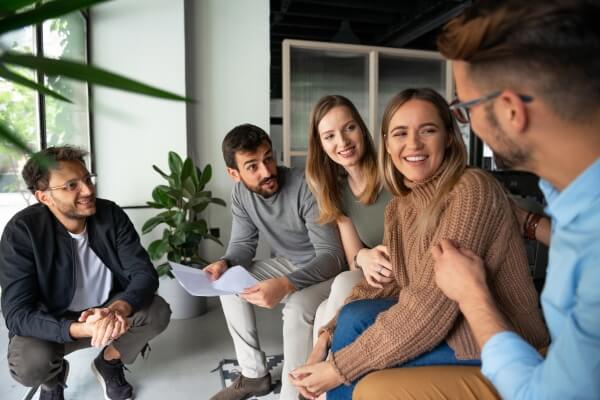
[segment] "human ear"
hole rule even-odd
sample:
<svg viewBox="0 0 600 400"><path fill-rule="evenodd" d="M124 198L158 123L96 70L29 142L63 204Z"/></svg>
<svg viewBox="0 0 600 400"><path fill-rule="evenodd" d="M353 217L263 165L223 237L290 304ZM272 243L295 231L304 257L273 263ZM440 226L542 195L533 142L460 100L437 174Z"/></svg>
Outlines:
<svg viewBox="0 0 600 400"><path fill-rule="evenodd" d="M236 181L236 183L241 181L240 174L238 170L234 168L227 167L226 169L228 174L235 183Z"/></svg>
<svg viewBox="0 0 600 400"><path fill-rule="evenodd" d="M51 202L51 201L50 197L46 191L37 190L34 194L34 195L38 202L47 206L49 206Z"/></svg>
<svg viewBox="0 0 600 400"><path fill-rule="evenodd" d="M519 94L514 91L509 89L504 89L500 95L498 112L499 122L505 130L520 134L527 129L528 121L528 113L525 102Z"/></svg>

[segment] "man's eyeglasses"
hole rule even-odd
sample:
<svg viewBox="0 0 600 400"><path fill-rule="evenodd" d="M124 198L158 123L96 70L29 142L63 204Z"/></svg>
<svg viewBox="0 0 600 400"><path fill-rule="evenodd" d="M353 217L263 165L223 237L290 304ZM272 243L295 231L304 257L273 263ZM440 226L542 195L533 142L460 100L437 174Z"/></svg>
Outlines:
<svg viewBox="0 0 600 400"><path fill-rule="evenodd" d="M497 91L475 99L463 102L459 102L457 98L450 103L449 107L457 121L464 124L469 123L470 121L469 109L476 105L493 99L499 96L503 91ZM531 102L533 99L533 97L526 95L519 95L520 99L524 102Z"/></svg>
<svg viewBox="0 0 600 400"><path fill-rule="evenodd" d="M64 190L68 192L77 192L81 190L83 183L88 187L92 187L95 186L96 180L96 174L89 174L82 178L70 180L66 182L62 185L51 187L45 189L50 191L57 190Z"/></svg>

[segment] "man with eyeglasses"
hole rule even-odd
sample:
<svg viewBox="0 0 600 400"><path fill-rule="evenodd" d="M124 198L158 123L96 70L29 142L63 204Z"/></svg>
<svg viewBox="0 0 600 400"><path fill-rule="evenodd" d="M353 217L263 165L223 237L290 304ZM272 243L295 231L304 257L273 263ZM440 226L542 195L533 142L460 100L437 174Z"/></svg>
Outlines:
<svg viewBox="0 0 600 400"><path fill-rule="evenodd" d="M39 202L17 213L6 226L0 242L0 277L2 310L10 336L7 358L10 372L14 379L26 386L33 387L41 386L40 399L63 399L69 367L65 354L90 346L103 349L90 365L101 385L104 397L112 400L133 398L133 389L124 376L124 364L133 363L138 354L146 351L148 342L167 327L170 317L170 306L155 293L158 286L157 274L131 222L123 210L111 201L96 198L94 175L89 173L84 162L85 151L65 146L48 148L33 155L23 168L22 175L29 189Z"/></svg>
<svg viewBox="0 0 600 400"><path fill-rule="evenodd" d="M487 286L482 260L453 243L443 242L432 249L436 265L436 281L446 295L457 302L482 349L482 372L506 399L600 399L600 194L600 28L600 7L597 2L581 0L529 1L483 2L449 24L438 41L441 54L454 61L454 73L458 97L464 103L453 106L457 110L468 111L472 130L489 145L505 164L515 169L533 172L541 177L540 185L548 203L546 210L553 220L546 282L541 297L541 303L552 341L545 358L513 331L511 324L497 307Z"/></svg>
<svg viewBox="0 0 600 400"><path fill-rule="evenodd" d="M452 61L458 100L451 106L460 122L470 122L472 130L491 147L505 165L537 174L548 205L546 209L552 220L547 278L541 297L541 306L551 337L551 343L544 357L517 335L489 292L483 261L458 244L443 241L432 248L438 286L450 298L457 302L482 351L482 373L490 380L458 368L436 369L432 367L383 371L365 377L354 391L354 400L411 398L498 399L498 394L488 385L490 381L504 399L600 399L600 73L600 6L596 0L520 0L490 1L480 0L447 25L438 40L439 51ZM531 234L540 239L534 225Z"/></svg>

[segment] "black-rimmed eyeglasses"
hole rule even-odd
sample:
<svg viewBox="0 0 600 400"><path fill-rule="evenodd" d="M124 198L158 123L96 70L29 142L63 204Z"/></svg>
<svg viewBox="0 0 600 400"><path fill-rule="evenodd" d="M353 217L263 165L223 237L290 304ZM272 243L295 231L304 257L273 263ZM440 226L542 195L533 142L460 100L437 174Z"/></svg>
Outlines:
<svg viewBox="0 0 600 400"><path fill-rule="evenodd" d="M496 91L489 94L475 99L463 102L459 102L459 99L455 99L450 103L449 108L452 112L458 122L465 124L470 122L469 109L476 105L493 99L499 96L503 91ZM519 98L524 102L531 102L533 99L533 97L526 95L519 95Z"/></svg>
<svg viewBox="0 0 600 400"><path fill-rule="evenodd" d="M68 192L77 192L81 190L83 183L88 187L92 187L95 186L96 180L96 174L89 174L82 178L70 180L61 185L47 188L46 190L50 191L57 190L64 190Z"/></svg>

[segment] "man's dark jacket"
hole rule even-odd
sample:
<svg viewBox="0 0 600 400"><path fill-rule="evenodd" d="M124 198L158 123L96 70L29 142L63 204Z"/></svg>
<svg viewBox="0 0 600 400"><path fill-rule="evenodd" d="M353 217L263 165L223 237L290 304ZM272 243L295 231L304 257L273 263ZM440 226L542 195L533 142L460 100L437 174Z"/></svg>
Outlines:
<svg viewBox="0 0 600 400"><path fill-rule="evenodd" d="M28 207L16 214L6 226L0 242L0 266L1 306L10 336L28 336L61 343L73 341L69 333L70 319L64 318L75 292L75 268L78 255L74 241L65 228L43 204L37 204ZM135 312L151 301L158 286L157 274L146 252L141 245L138 234L124 211L113 202L97 198L95 214L87 218L86 227L89 245L100 259L113 273L113 293L122 293L117 297L130 304Z"/></svg>

